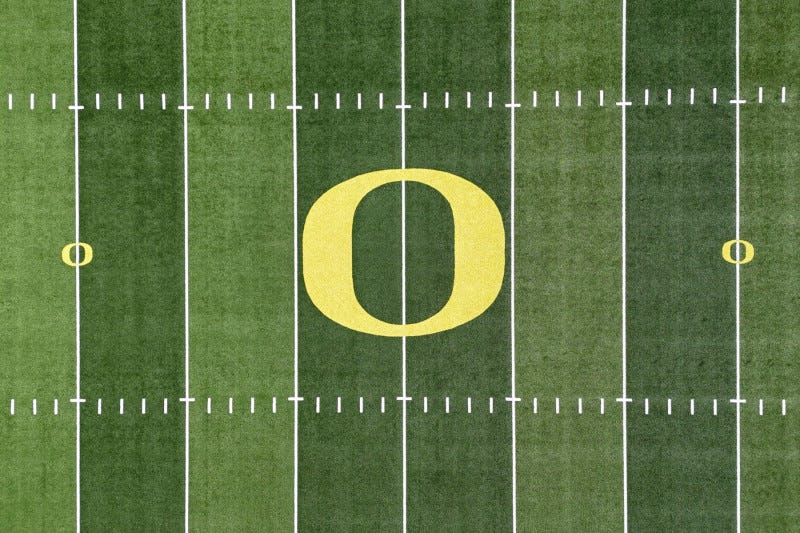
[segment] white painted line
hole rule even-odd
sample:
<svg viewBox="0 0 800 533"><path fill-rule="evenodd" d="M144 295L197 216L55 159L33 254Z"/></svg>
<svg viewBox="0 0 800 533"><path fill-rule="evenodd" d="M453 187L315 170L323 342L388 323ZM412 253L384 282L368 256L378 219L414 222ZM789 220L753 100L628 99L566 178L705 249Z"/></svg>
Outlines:
<svg viewBox="0 0 800 533"><path fill-rule="evenodd" d="M144 109L144 94L140 93L139 96L139 109L142 110Z"/></svg>
<svg viewBox="0 0 800 533"><path fill-rule="evenodd" d="M537 91L533 91L532 94L532 105L535 109L536 108L538 103L537 100L538 98Z"/></svg>
<svg viewBox="0 0 800 533"><path fill-rule="evenodd" d="M146 414L146 400L147 399L143 398L141 400L141 413L142 415Z"/></svg>
<svg viewBox="0 0 800 533"><path fill-rule="evenodd" d="M490 91L488 93L488 108L492 108L493 106L493 93L494 92Z"/></svg>
<svg viewBox="0 0 800 533"><path fill-rule="evenodd" d="M15 399L11 399L10 402L10 415L14 416L15 414Z"/></svg>
<svg viewBox="0 0 800 533"><path fill-rule="evenodd" d="M758 89L758 103L761 104L763 103L763 88L761 85Z"/></svg>
<svg viewBox="0 0 800 533"><path fill-rule="evenodd" d="M33 399L32 402L32 413L35 417L38 413L38 404L37 399Z"/></svg>
<svg viewBox="0 0 800 533"><path fill-rule="evenodd" d="M124 407L124 398L120 398L119 401L119 413L120 415L124 415L125 412Z"/></svg>
<svg viewBox="0 0 800 533"><path fill-rule="evenodd" d="M100 415L102 414L102 398L98 398L97 403L97 414Z"/></svg>
<svg viewBox="0 0 800 533"><path fill-rule="evenodd" d="M252 110L253 108L253 93L248 93L248 110Z"/></svg>
<svg viewBox="0 0 800 533"><path fill-rule="evenodd" d="M784 85L781 89L781 103L784 104L785 104L787 99L786 94L786 88Z"/></svg>
<svg viewBox="0 0 800 533"><path fill-rule="evenodd" d="M210 106L210 95L207 93L206 92L204 99L204 104L205 110L209 110Z"/></svg>
<svg viewBox="0 0 800 533"><path fill-rule="evenodd" d="M250 414L254 414L255 412L255 399L254 397L250 397Z"/></svg>
<svg viewBox="0 0 800 533"><path fill-rule="evenodd" d="M342 401L341 397L337 397L337 414L340 414L342 411Z"/></svg>
<svg viewBox="0 0 800 533"><path fill-rule="evenodd" d="M451 398L447 397L445 399L445 413L448 414L450 413L450 399Z"/></svg>
<svg viewBox="0 0 800 533"><path fill-rule="evenodd" d="M117 109L121 110L123 108L123 104L122 95L123 94L119 93L117 95Z"/></svg>
<svg viewBox="0 0 800 533"><path fill-rule="evenodd" d="M560 414L560 399L561 398L557 397L555 399L555 414Z"/></svg>
<svg viewBox="0 0 800 533"><path fill-rule="evenodd" d="M319 109L319 95L318 93L314 93L314 109L317 110Z"/></svg>
<svg viewBox="0 0 800 533"><path fill-rule="evenodd" d="M402 518L402 533L407 533L408 513L408 472L407 403L409 399L407 392L407 339L405 335L401 339L401 394L403 398L401 418L402 428L401 440L402 466L402 500L401 504ZM400 124L401 128L400 135L400 158L401 170L407 167L406 139L406 9L405 0L400 0L400 81L401 97ZM405 325L407 320L407 229L406 183L404 179L401 183L401 294L401 323Z"/></svg>
<svg viewBox="0 0 800 533"><path fill-rule="evenodd" d="M76 532L80 533L81 529L81 404L86 401L81 398L81 327L80 312L81 308L80 299L80 267L76 265L75 270L75 396L74 401L76 410L75 425L75 510ZM73 162L74 170L74 231L75 243L80 243L80 177L79 154L79 110L83 107L79 104L78 81L78 0L73 0L73 103L70 107L74 115L73 121L74 125L73 136L74 158ZM75 264L80 264L81 247L77 246ZM11 108L11 95L9 95L9 108ZM98 412L100 407L98 403Z"/></svg>
<svg viewBox="0 0 800 533"><path fill-rule="evenodd" d="M33 110L35 109L35 95L34 93L30 93L30 109Z"/></svg>
<svg viewBox="0 0 800 533"><path fill-rule="evenodd" d="M95 109L99 110L101 106L100 100L101 98L99 93L96 93L95 96Z"/></svg>
<svg viewBox="0 0 800 533"><path fill-rule="evenodd" d="M690 415L695 415L695 399L690 399Z"/></svg>
<svg viewBox="0 0 800 533"><path fill-rule="evenodd" d="M336 109L339 110L341 109L341 94L337 92L335 96L336 100Z"/></svg>
<svg viewBox="0 0 800 533"><path fill-rule="evenodd" d="M471 92L468 91L466 94L466 105L467 109L471 109Z"/></svg>
<svg viewBox="0 0 800 533"><path fill-rule="evenodd" d="M424 397L423 398L423 412L426 413L428 412L428 397L426 396Z"/></svg>
<svg viewBox="0 0 800 533"><path fill-rule="evenodd" d="M649 406L649 398L645 398L644 401L644 413L645 415L649 415L650 414L649 411L650 411Z"/></svg>
<svg viewBox="0 0 800 533"><path fill-rule="evenodd" d="M182 87L183 123L183 198L184 230L183 234L184 286L184 394L185 401L184 432L184 532L189 533L190 521L190 402L192 401L190 393L190 312L189 297L190 293L189 278L189 185L188 110L189 112L188 93L187 14L187 0L182 0ZM166 108L166 97L162 94L162 108Z"/></svg>
<svg viewBox="0 0 800 533"><path fill-rule="evenodd" d="M467 410L468 414L472 414L472 399L473 398L469 397L467 399Z"/></svg>
<svg viewBox="0 0 800 533"><path fill-rule="evenodd" d="M622 398L628 398L627 389L627 121L627 106L621 106L621 113L621 279L621 386ZM627 414L628 402L622 401L622 453L623 515L623 533L628 533L628 457ZM621 101L627 103L627 0L621 0Z"/></svg>
<svg viewBox="0 0 800 533"><path fill-rule="evenodd" d="M363 414L364 410L364 399L363 397L359 397L359 413L362 414Z"/></svg>
<svg viewBox="0 0 800 533"><path fill-rule="evenodd" d="M315 411L318 415L320 412L320 397L316 397L315 402Z"/></svg>
<svg viewBox="0 0 800 533"><path fill-rule="evenodd" d="M604 90L600 90L599 93L599 105L600 107L604 107Z"/></svg>
<svg viewBox="0 0 800 533"><path fill-rule="evenodd" d="M51 96L51 109L54 110L57 108L57 97L56 93L52 93Z"/></svg>
<svg viewBox="0 0 800 533"><path fill-rule="evenodd" d="M277 399L278 398L274 397L272 399L272 412L274 415L277 411Z"/></svg>
<svg viewBox="0 0 800 533"><path fill-rule="evenodd" d="M583 91L579 90L577 92L577 107L582 107L582 92Z"/></svg>
<svg viewBox="0 0 800 533"><path fill-rule="evenodd" d="M270 108L271 110L275 110L276 108L275 98L275 94L274 93L270 93Z"/></svg>
<svg viewBox="0 0 800 533"><path fill-rule="evenodd" d="M298 134L297 113L298 109L297 96L297 49L296 26L296 0L291 0L291 47L292 81L292 156L293 181L292 185L293 205L293 367L293 385L294 397L299 397L299 273L298 223L299 214L298 207ZM298 533L299 485L299 403L294 401L293 422L293 532Z"/></svg>
<svg viewBox="0 0 800 533"><path fill-rule="evenodd" d="M164 398L163 401L163 414L168 414L168 398Z"/></svg>
<svg viewBox="0 0 800 533"><path fill-rule="evenodd" d="M379 109L383 110L384 108L384 93L380 92L382 93L379 93Z"/></svg>
<svg viewBox="0 0 800 533"><path fill-rule="evenodd" d="M717 104L717 100L718 100L717 96L718 92L716 87L712 89L712 104Z"/></svg>
<svg viewBox="0 0 800 533"><path fill-rule="evenodd" d="M713 399L713 408L712 406L713 412L713 416L718 416L718 401L717 399Z"/></svg>
<svg viewBox="0 0 800 533"><path fill-rule="evenodd" d="M555 93L554 99L555 103L555 107L560 107L560 91L556 90Z"/></svg>
<svg viewBox="0 0 800 533"><path fill-rule="evenodd" d="M58 399L54 399L54 403L53 412L54 415L58 415L59 413L59 403Z"/></svg>
<svg viewBox="0 0 800 533"><path fill-rule="evenodd" d="M672 91L671 89L667 89L667 105L670 106L672 105Z"/></svg>
<svg viewBox="0 0 800 533"><path fill-rule="evenodd" d="M786 405L786 399L782 399L781 404L781 412L782 416L786 416L786 410L787 412Z"/></svg>
<svg viewBox="0 0 800 533"><path fill-rule="evenodd" d="M161 106L162 110L166 110L166 94L162 93L161 96Z"/></svg>
<svg viewBox="0 0 800 533"><path fill-rule="evenodd" d="M444 105L445 109L449 109L450 100L450 96L449 92L446 91L444 94Z"/></svg>
<svg viewBox="0 0 800 533"><path fill-rule="evenodd" d="M516 380L516 253L515 242L516 224L515 220L516 202L516 168L515 164L516 156L516 109L519 105L516 96L516 5L515 0L510 0L510 101L513 105L510 109L510 121L509 166L510 170L509 183L510 194L509 219L510 223L509 230L510 256L509 276L510 298L510 322L509 326L510 348L510 358L511 448L512 499L512 533L517 533L518 523L517 442L517 402L521 400L517 397Z"/></svg>
<svg viewBox="0 0 800 533"><path fill-rule="evenodd" d="M583 403L582 398L578 398L578 414L581 415L583 414Z"/></svg>
<svg viewBox="0 0 800 533"><path fill-rule="evenodd" d="M645 106L649 106L650 104L650 94L649 89L645 89L644 92L644 104Z"/></svg>
<svg viewBox="0 0 800 533"><path fill-rule="evenodd" d="M489 412L490 414L494 414L494 399L493 397L489 397Z"/></svg>
<svg viewBox="0 0 800 533"><path fill-rule="evenodd" d="M693 87L691 88L690 89L690 105L694 105L695 103L695 88Z"/></svg>
<svg viewBox="0 0 800 533"><path fill-rule="evenodd" d="M759 416L763 416L764 412L764 404L763 399L759 399Z"/></svg>
<svg viewBox="0 0 800 533"><path fill-rule="evenodd" d="M357 95L357 109L360 110L362 109L362 93L359 92Z"/></svg>
<svg viewBox="0 0 800 533"><path fill-rule="evenodd" d="M234 398L230 397L228 399L228 414L233 414L233 399Z"/></svg>
<svg viewBox="0 0 800 533"><path fill-rule="evenodd" d="M226 95L226 108L227 110L231 110L232 106L232 102L231 95L232 94L228 93Z"/></svg>
<svg viewBox="0 0 800 533"><path fill-rule="evenodd" d="M533 407L533 414L538 414L538 398L536 397L534 397L532 403Z"/></svg>
<svg viewBox="0 0 800 533"><path fill-rule="evenodd" d="M207 399L206 408L206 414L211 414L212 400L209 396Z"/></svg>
<svg viewBox="0 0 800 533"><path fill-rule="evenodd" d="M381 408L381 413L383 414L385 413L386 405L385 397L381 397L381 405L380 410Z"/></svg>
<svg viewBox="0 0 800 533"><path fill-rule="evenodd" d="M672 400L673 399L669 398L667 400L667 413L668 415L672 415Z"/></svg>
<svg viewBox="0 0 800 533"><path fill-rule="evenodd" d="M605 414L605 400L604 398L600 398L600 414L603 415Z"/></svg>
<svg viewBox="0 0 800 533"><path fill-rule="evenodd" d="M423 109L427 109L428 103L428 94L429 93L425 92L423 94Z"/></svg>
<svg viewBox="0 0 800 533"><path fill-rule="evenodd" d="M13 110L13 94L9 93L8 96L8 108L9 110Z"/></svg>
<svg viewBox="0 0 800 533"><path fill-rule="evenodd" d="M735 268L735 336L736 379L736 511L736 532L741 533L742 527L741 518L741 404L741 343L741 281L740 264L736 263ZM735 97L737 101L735 108L735 239L739 240L741 231L740 218L740 199L741 127L741 107L738 102L742 100L740 89L740 0L736 0L735 5ZM740 253L739 247L737 247L737 260Z"/></svg>

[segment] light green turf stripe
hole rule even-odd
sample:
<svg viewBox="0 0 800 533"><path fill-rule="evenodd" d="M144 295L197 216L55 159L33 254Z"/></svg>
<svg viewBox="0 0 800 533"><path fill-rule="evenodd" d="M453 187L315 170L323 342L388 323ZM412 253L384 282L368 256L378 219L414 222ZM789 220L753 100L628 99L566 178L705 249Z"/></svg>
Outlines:
<svg viewBox="0 0 800 533"><path fill-rule="evenodd" d="M190 149L190 246L191 392L197 399L191 420L190 523L194 531L290 531L292 527L293 417L286 398L292 395L293 357L292 191L291 114L285 110L291 90L290 3L284 2L201 1L189 3L188 16L190 97L195 109L189 117ZM279 110L269 111L269 92L275 92ZM210 93L212 111L204 111L204 93ZM279 413L272 414L272 396L278 397ZM228 415L228 397L234 397L234 415ZM205 414L207 397L212 397L212 415ZM226 110L226 93L232 93L232 110ZM253 111L248 110L247 93L253 93ZM255 397L255 414L250 415L250 398Z"/></svg>
<svg viewBox="0 0 800 533"><path fill-rule="evenodd" d="M0 180L0 223L5 250L0 256L0 440L0 529L11 532L68 531L74 527L75 431L74 410L68 399L74 395L75 351L74 271L60 262L60 248L74 239L72 138L72 114L65 110L71 89L71 3L43 6L20 1L5 2L0 9L4 30L0 36ZM50 96L58 92L60 110L50 111ZM36 111L29 111L29 93L37 93ZM7 110L6 94L14 92L14 111ZM9 415L10 399L16 398L16 416ZM59 398L59 416L53 416L53 398ZM38 399L38 416L32 416L32 399Z"/></svg>
<svg viewBox="0 0 800 533"><path fill-rule="evenodd" d="M621 22L618 2L604 1L587 9L582 1L553 2L519 7L517 35L517 99L526 107L517 113L517 325L518 394L526 399L518 414L519 531L619 531L622 527L622 428L620 409L614 399L619 396L621 380L621 178L620 113L614 104L619 99ZM538 110L530 110L533 90L537 90ZM539 397L539 414L533 414L532 397ZM554 108L555 90L560 91L560 109ZM577 398L582 398L584 415L577 414ZM555 396L560 398L561 414L555 415ZM604 90L604 107L599 107L599 90ZM605 398L605 415L601 415L599 398ZM581 90L582 109L577 107L577 90Z"/></svg>
<svg viewBox="0 0 800 533"><path fill-rule="evenodd" d="M742 377L743 395L749 402L742 420L743 442L742 528L754 531L787 531L795 529L800 519L797 503L800 499L800 455L797 450L800 428L796 422L800 405L800 364L797 356L800 346L800 319L796 310L800 294L797 271L800 260L800 221L796 215L800 197L797 169L800 165L798 122L800 115L797 88L793 86L800 69L800 13L795 5L784 3L761 4L745 2L742 11L742 92L751 104L742 108L742 163L741 184L742 206L742 238L753 242L757 259L742 268ZM789 104L780 104L780 87L789 84ZM764 86L764 105L757 105L758 86ZM758 416L758 398L765 400L765 415ZM781 399L787 399L787 417L781 417Z"/></svg>

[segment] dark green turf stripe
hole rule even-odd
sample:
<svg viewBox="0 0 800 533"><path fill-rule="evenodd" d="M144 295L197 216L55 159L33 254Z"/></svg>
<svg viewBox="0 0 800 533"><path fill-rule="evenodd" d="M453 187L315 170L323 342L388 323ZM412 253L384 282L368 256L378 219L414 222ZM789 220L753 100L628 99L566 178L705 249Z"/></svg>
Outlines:
<svg viewBox="0 0 800 533"><path fill-rule="evenodd" d="M399 409L396 405L401 383L401 340L371 336L345 329L324 317L301 291L300 310L300 393L307 399L301 409L299 443L300 448L299 511L300 529L311 531L398 531L401 523L401 445ZM399 6L393 2L366 3L350 0L341 2L297 2L297 67L300 103L307 108L298 114L299 208L301 226L310 205L331 186L361 173L400 166L400 121L394 106L399 100ZM366 306L381 308L380 316L399 316L400 303L399 252L400 220L400 196L395 187L384 187L360 206L354 239L357 283ZM358 395L367 398L367 414L358 415ZM335 92L341 92L344 109L335 111ZM322 396L322 414L314 413L315 396ZM343 396L343 414L336 414L335 397ZM380 396L387 397L387 414L379 414ZM357 92L363 92L363 111L355 110ZM313 111L314 92L319 93L321 110ZM378 110L378 92L384 92L385 110Z"/></svg>
<svg viewBox="0 0 800 533"><path fill-rule="evenodd" d="M159 531L180 529L183 522L183 416L177 398L181 396L183 377L183 217L182 120L177 108L181 92L180 4L151 1L121 4L81 2L79 8L79 52L81 100L87 108L81 115L81 238L95 247L95 261L82 270L82 393L89 399L82 422L82 522L87 531ZM136 93L146 93L148 108L140 112L133 103ZM113 110L117 91L127 96L127 107L121 111ZM151 415L138 415L142 396L149 398ZM172 403L170 415L160 414L161 400L168 396ZM159 94L168 93L169 111L160 110ZM94 92L102 93L101 111L93 111ZM96 398L104 398L104 415L96 415ZM127 414L118 415L118 398L125 398Z"/></svg>
<svg viewBox="0 0 800 533"><path fill-rule="evenodd" d="M501 293L491 308L475 321L444 333L408 339L409 392L415 401L409 415L409 531L505 531L511 528L511 445L510 412L504 399L510 391L510 311L508 277ZM457 174L477 184L494 199L505 219L508 238L510 118L504 105L509 99L510 12L507 2L469 2L454 4L410 3L407 8L408 95L414 108L408 114L407 166L439 169ZM448 207L434 195L409 187L408 204L408 276L409 316L430 312L443 304L452 286L452 258L442 242L450 237L452 218ZM431 413L424 414L420 405L423 396L431 396ZM473 92L473 109L465 109L465 91ZM443 396L451 396L451 415L444 414ZM421 109L421 93L428 91L429 110ZM444 91L450 91L450 110L443 109ZM466 397L473 397L473 414L466 414ZM495 415L488 414L488 397L494 397ZM487 109L488 91L493 91L493 109Z"/></svg>
<svg viewBox="0 0 800 533"><path fill-rule="evenodd" d="M629 410L629 472L630 528L636 531L729 531L735 528L735 412L727 400L735 396L734 305L734 268L720 258L721 244L734 236L734 115L728 101L734 96L734 3L703 1L689 5L683 2L635 3L628 7L628 95L639 100L645 87L657 92L658 106L632 108L628 115L628 395L637 398L650 397L652 414L645 416L639 406ZM676 108L665 107L666 88L688 93L689 86L702 89L704 104L689 108L685 94ZM720 400L720 415L689 416L689 398L702 399L707 411L712 397ZM719 87L719 105L710 105L710 88ZM673 416L666 416L666 397L673 397Z"/></svg>

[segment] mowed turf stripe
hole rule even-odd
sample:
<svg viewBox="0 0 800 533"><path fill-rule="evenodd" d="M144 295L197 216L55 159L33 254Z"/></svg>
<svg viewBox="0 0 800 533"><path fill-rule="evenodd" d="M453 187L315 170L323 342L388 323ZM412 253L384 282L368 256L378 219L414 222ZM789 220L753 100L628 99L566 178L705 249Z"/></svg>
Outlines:
<svg viewBox="0 0 800 533"><path fill-rule="evenodd" d="M621 531L623 518L622 439L621 410L615 400L621 392L621 115L614 103L619 97L621 20L618 1L595 2L589 10L581 0L552 0L519 5L517 19L517 92L524 107L516 113L517 161L517 370L519 395L525 398L518 415L519 531ZM537 109L531 108L532 90L537 90ZM532 397L538 397L538 414L533 413ZM555 108L555 91L560 91L560 108ZM555 413L555 397L560 398L560 414ZM604 90L604 107L600 107L600 90ZM583 414L577 412L580 397ZM581 108L576 104L581 90Z"/></svg>
<svg viewBox="0 0 800 533"><path fill-rule="evenodd" d="M75 527L75 414L67 400L74 394L75 312L74 270L60 262L60 248L74 240L73 145L72 113L49 110L49 93L71 94L71 3L52 4L45 7L18 0L1 5L4 30L0 36L0 78L14 97L14 110L8 110L4 95L0 135L0 227L5 250L0 256L0 399L0 529L8 532L59 531ZM28 110L29 93L36 93L38 109ZM59 416L53 415L53 398L59 398ZM32 399L38 399L38 415L32 416ZM15 415L11 416L9 402L16 399Z"/></svg>
<svg viewBox="0 0 800 533"><path fill-rule="evenodd" d="M510 306L507 262L505 283L495 303L476 320L442 333L408 339L408 392L413 397L408 422L408 531L510 531L512 522L511 430L510 411L504 398L510 394ZM510 117L505 105L510 95L510 14L508 2L466 2L450 4L416 2L407 4L407 88L412 107L407 116L407 166L429 168L455 173L479 186L494 200L503 216L508 241L510 175L509 170ZM424 320L441 307L449 297L453 282L452 221L451 209L439 194L424 186L408 186L407 202L408 320ZM430 412L425 415L421 405L424 396L430 396ZM421 93L428 92L429 110L421 109ZM466 91L472 91L472 109L466 109ZM444 109L445 90L450 92L450 109ZM449 396L451 413L445 414L444 396ZM467 397L472 397L473 414L467 414ZM493 108L488 108L488 92L493 91ZM489 398L494 397L494 414L489 414Z"/></svg>
<svg viewBox="0 0 800 533"><path fill-rule="evenodd" d="M742 8L742 95L751 103L758 102L758 87L763 87L764 104L743 106L741 117L742 139L742 238L754 243L756 258L742 267L742 373L743 395L749 400L742 419L742 525L744 530L771 531L790 531L800 523L800 509L795 503L800 500L800 456L797 452L797 443L800 439L800 425L793 421L800 400L797 385L800 380L800 315L795 311L800 295L797 272L800 261L800 220L796 215L800 194L797 169L800 165L797 93L789 88L786 104L780 105L781 89L800 73L800 13L795 6L783 3L763 5L745 3ZM764 416L759 416L758 401L764 398ZM782 399L787 400L787 415L782 417Z"/></svg>
<svg viewBox="0 0 800 533"><path fill-rule="evenodd" d="M183 525L183 413L177 399L183 394L183 213L182 120L176 107L181 101L181 4L151 1L122 4L79 2L79 81L81 102L87 107L80 116L81 208L81 238L94 247L94 261L82 270L82 395L88 399L82 419L82 524L86 531L153 531L178 530ZM138 93L147 94L147 107L141 112L130 97ZM142 396L149 399L150 413L142 417L139 403ZM173 402L168 416L158 412L164 397ZM129 98L121 111L115 109L117 91ZM168 111L160 110L159 94L168 94ZM101 111L94 111L94 93L101 93ZM104 399L104 414L96 415L96 399ZM125 398L126 414L119 415L119 398Z"/></svg>
<svg viewBox="0 0 800 533"><path fill-rule="evenodd" d="M299 433L299 526L301 531L395 531L401 528L401 447L400 410L395 399L401 390L401 343L399 339L373 336L346 329L324 317L308 298L301 280L299 327L299 392L306 400L301 406ZM301 227L311 205L330 187L364 172L400 167L400 119L394 106L399 100L399 5L393 2L366 3L353 0L330 3L297 1L297 52L298 100L306 108L298 112L299 212ZM378 316L400 321L400 199L398 187L385 187L370 194L358 210L354 234L355 282L365 306ZM365 396L366 413L358 414L358 396ZM355 94L363 93L363 111L356 110ZM335 110L335 95L341 92L343 109ZM385 395L388 411L381 415L379 401ZM384 92L385 109L378 109L378 93ZM316 415L314 401L321 396L321 412ZM337 415L336 400L341 395L343 412ZM319 110L314 112L314 92L319 93Z"/></svg>
<svg viewBox="0 0 800 533"><path fill-rule="evenodd" d="M190 99L197 108L189 117L190 201L190 249L191 389L198 400L190 422L190 528L194 531L292 531L293 498L293 412L286 400L293 392L293 337L292 140L291 113L284 109L291 96L291 26L289 1L211 1L188 3L188 44ZM269 93L274 92L282 110L269 110ZM203 110L204 93L210 93L214 108ZM273 396L280 400L278 413L271 413ZM225 98L233 92L231 110L226 109ZM212 414L206 414L206 400L212 398ZM253 110L249 110L247 93L253 93ZM233 415L228 413L228 398L233 398ZM255 413L250 413L251 396Z"/></svg>
<svg viewBox="0 0 800 533"><path fill-rule="evenodd" d="M639 99L646 88L651 89L651 107L634 106L628 113L628 395L636 399L650 397L651 414L646 416L641 408L629 408L629 511L631 531L730 531L735 529L736 501L736 463L735 410L727 400L735 396L734 266L721 260L720 245L734 236L734 110L728 102L734 95L734 4L706 0L694 3L672 2L628 4L628 94ZM714 397L721 401L719 415L690 416L688 403L692 397L707 403ZM690 87L703 88L704 104L690 107L686 95ZM681 99L673 98L673 107L666 107L665 89L680 90ZM711 87L719 87L717 106L710 102ZM672 415L666 415L668 397L673 398Z"/></svg>

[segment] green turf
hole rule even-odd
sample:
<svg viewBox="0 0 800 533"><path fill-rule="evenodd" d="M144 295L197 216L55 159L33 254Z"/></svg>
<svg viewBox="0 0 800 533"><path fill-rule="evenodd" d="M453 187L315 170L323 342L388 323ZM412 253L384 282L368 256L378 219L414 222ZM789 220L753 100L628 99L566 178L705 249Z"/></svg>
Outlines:
<svg viewBox="0 0 800 533"><path fill-rule="evenodd" d="M82 271L82 394L88 401L82 423L82 523L85 530L160 530L181 528L183 520L183 417L177 399L181 396L183 377L183 222L182 120L177 108L181 86L180 6L151 1L124 5L83 2L79 5L79 83L82 103L87 106L80 119L81 165L81 238L95 247L95 260ZM150 106L141 112L130 99L122 111L113 109L116 93L147 93ZM140 416L139 400L148 397L151 410L157 413L165 396L173 402L169 416ZM170 94L170 110L161 111L156 94ZM118 398L126 398L128 415L116 415ZM104 415L96 415L95 399L105 400ZM102 94L100 111L93 110L94 93Z"/></svg>
<svg viewBox="0 0 800 533"><path fill-rule="evenodd" d="M632 408L629 420L629 449L630 527L637 531L692 530L729 531L735 528L735 423L728 399L735 397L734 302L734 268L720 257L721 244L734 237L734 113L728 102L733 96L734 64L733 4L705 1L689 6L676 2L632 5L629 14L628 92L639 102L646 87L652 90L651 107L633 107L628 114L628 361L629 395L634 398L653 397L653 414L646 416L641 408ZM723 406L719 416L690 417L687 406L689 398L720 398ZM685 104L687 87L704 87L704 105L691 108ZM666 104L666 88L682 91L669 108ZM667 397L677 398L673 416L666 415L664 403ZM719 86L720 105L710 105L708 91Z"/></svg>
<svg viewBox="0 0 800 533"><path fill-rule="evenodd" d="M789 89L790 104L780 105L780 86L789 85L800 64L796 50L800 49L800 13L789 4L746 4L742 14L742 83L745 98L752 102L757 100L758 87L763 85L765 106L744 106L742 113L742 238L752 241L756 251L756 260L742 267L742 329L743 391L749 402L743 422L743 528L755 531L789 531L796 529L800 516L796 505L790 504L800 499L800 482L794 474L800 466L797 444L800 432L792 419L800 402L796 387L800 371L797 359L800 326L795 308L799 297L796 273L799 256L797 246L800 228L795 212L800 196L796 173L799 161L796 148L798 144L796 90ZM787 399L788 411L786 418L780 416L780 399ZM765 400L765 415L758 417L758 398Z"/></svg>
<svg viewBox="0 0 800 533"><path fill-rule="evenodd" d="M60 248L74 240L72 150L72 115L48 110L51 91L64 98L71 90L69 5L64 4L44 11L29 3L3 3L4 30L0 36L0 76L3 88L0 145L0 225L3 229L4 251L0 258L0 403L0 529L11 532L46 531L68 531L74 528L75 417L68 399L74 395L74 271L60 261ZM36 92L36 111L28 110L30 92ZM8 111L6 97L8 92L14 93L14 109ZM53 416L53 398L58 398L60 415ZM38 416L32 416L32 399L38 399ZM16 416L9 413L11 398L16 400Z"/></svg>
<svg viewBox="0 0 800 533"><path fill-rule="evenodd" d="M612 399L619 396L621 384L621 219L620 116L613 103L618 97L621 74L619 5L606 1L588 9L580 2L550 2L519 6L517 21L517 99L527 107L517 112L517 283L518 391L526 399L518 416L519 531L619 531L622 515L622 442L620 409ZM539 397L539 415L532 414L532 397ZM553 93L559 89L562 108L556 110ZM554 397L561 397L561 415L555 415ZM583 398L584 415L577 415L577 398ZM537 90L537 109L530 109L533 90ZM605 415L600 415L599 397L605 398ZM582 90L582 108L577 108L577 91ZM604 89L604 108L599 107L599 92Z"/></svg>
<svg viewBox="0 0 800 533"><path fill-rule="evenodd" d="M192 2L188 17L190 97L196 108L189 118L190 202L190 240L191 391L197 399L191 420L190 524L193 531L287 531L292 529L293 415L286 402L293 389L293 286L291 113L284 109L291 91L290 6L284 2ZM269 93L275 92L279 110L269 110ZM281 403L277 415L270 412L273 395ZM233 111L226 111L225 94L231 91ZM204 111L204 94L209 92L213 108ZM227 414L227 398L234 397L234 415ZM207 397L212 397L212 415L205 414ZM250 396L255 398L255 415L249 415ZM253 110L248 110L247 93L253 93Z"/></svg>

